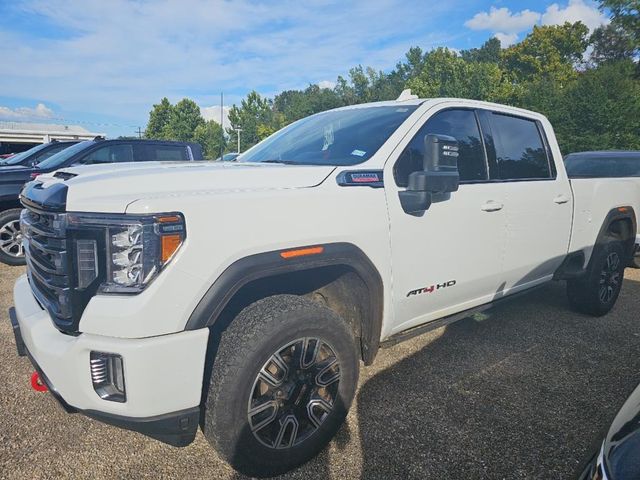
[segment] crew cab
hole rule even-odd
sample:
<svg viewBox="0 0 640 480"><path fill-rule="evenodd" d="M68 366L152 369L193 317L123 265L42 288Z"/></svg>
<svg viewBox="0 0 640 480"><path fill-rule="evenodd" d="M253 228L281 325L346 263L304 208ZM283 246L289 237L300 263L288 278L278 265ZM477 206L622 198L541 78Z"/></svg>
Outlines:
<svg viewBox="0 0 640 480"><path fill-rule="evenodd" d="M56 142L47 147L34 147L39 150L27 156L28 163L12 158L7 161L12 164L0 168L0 262L10 265L21 265L25 264L19 221L21 207L18 196L24 184L44 173L51 172L67 166L148 161L191 161L203 159L201 145L194 143L148 140L106 140L102 137L97 137L93 140L80 142ZM59 149L52 155L48 155L49 151Z"/></svg>
<svg viewBox="0 0 640 480"><path fill-rule="evenodd" d="M630 179L568 179L552 126L542 114L497 104L450 98L420 100L406 92L396 101L351 106L316 114L291 124L242 154L237 162L72 167L39 177L21 192L27 271L15 284L11 317L19 353L29 356L35 368L34 383L42 389L48 388L65 408L181 447L194 440L199 424L212 447L238 471L261 477L284 472L312 458L328 443L343 422L355 394L360 363L372 364L380 347L444 325L553 280L566 281L570 305L587 315L605 315L614 307L633 251L640 192Z"/></svg>

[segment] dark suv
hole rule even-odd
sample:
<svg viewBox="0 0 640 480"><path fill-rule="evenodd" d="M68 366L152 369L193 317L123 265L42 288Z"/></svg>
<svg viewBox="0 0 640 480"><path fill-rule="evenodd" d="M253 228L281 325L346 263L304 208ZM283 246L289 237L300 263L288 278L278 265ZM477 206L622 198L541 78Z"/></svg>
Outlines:
<svg viewBox="0 0 640 480"><path fill-rule="evenodd" d="M78 143L78 141L58 141L54 140L51 142L45 143L36 146L30 149L12 156L0 162L0 167L21 166L25 166L32 167L67 148Z"/></svg>
<svg viewBox="0 0 640 480"><path fill-rule="evenodd" d="M70 166L143 161L198 161L203 159L201 146L195 143L149 140L106 140L98 136L95 140L80 142L70 146L35 165L17 165L0 168L0 262L10 265L21 265L25 263L19 220L21 208L18 197L23 185L41 174Z"/></svg>

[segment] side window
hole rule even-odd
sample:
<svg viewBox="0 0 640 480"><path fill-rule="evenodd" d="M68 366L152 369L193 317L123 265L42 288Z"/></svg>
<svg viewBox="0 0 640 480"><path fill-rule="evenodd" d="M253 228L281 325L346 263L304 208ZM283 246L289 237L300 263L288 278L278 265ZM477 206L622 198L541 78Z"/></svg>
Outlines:
<svg viewBox="0 0 640 480"><path fill-rule="evenodd" d="M87 164L95 164L112 163L129 162L133 162L133 153L132 146L127 144L118 144L114 145L106 145L99 148L90 153L78 162L76 163Z"/></svg>
<svg viewBox="0 0 640 480"><path fill-rule="evenodd" d="M537 123L533 120L506 115L493 112L490 116L495 149L497 170L497 178L505 180L514 179L543 179L552 177L546 150L539 131Z"/></svg>
<svg viewBox="0 0 640 480"><path fill-rule="evenodd" d="M182 146L162 145L149 145L147 151L150 153L149 158L145 158L142 160L159 161L182 161L188 159L187 155L186 148Z"/></svg>
<svg viewBox="0 0 640 480"><path fill-rule="evenodd" d="M459 149L458 166L461 181L481 181L487 179L487 170L484 150L477 121L473 110L451 109L437 113L426 122L403 151L394 167L394 176L398 186L407 187L409 173L423 169L423 160L425 153L424 139L427 134L439 134L448 135L455 138L458 142Z"/></svg>

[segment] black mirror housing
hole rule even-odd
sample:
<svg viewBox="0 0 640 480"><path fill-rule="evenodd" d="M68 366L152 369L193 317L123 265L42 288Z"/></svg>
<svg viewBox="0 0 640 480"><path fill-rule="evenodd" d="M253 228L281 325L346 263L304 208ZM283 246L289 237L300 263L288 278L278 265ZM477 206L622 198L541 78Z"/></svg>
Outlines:
<svg viewBox="0 0 640 480"><path fill-rule="evenodd" d="M444 194L457 191L459 186L459 174L457 166L458 150L458 144L454 137L436 134L425 135L425 155L423 161L424 170L413 172L409 175L407 190L399 193L401 204L405 212L411 214L418 214L428 209L433 201L433 195Z"/></svg>

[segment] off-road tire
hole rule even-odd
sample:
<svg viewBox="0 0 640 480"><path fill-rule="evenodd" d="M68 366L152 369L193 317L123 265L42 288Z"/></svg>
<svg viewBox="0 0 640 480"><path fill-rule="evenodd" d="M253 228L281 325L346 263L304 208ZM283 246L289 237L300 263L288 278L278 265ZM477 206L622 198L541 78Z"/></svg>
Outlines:
<svg viewBox="0 0 640 480"><path fill-rule="evenodd" d="M203 426L204 435L220 456L241 473L261 477L277 475L305 463L321 451L333 437L345 419L356 389L359 363L355 341L348 325L331 310L306 298L293 295L276 295L258 301L243 309L222 334L214 360L205 406ZM310 350L312 339L319 339L331 348L322 352L331 351L339 364L339 380L333 380L333 407L328 414L323 413L319 426L308 422L312 416L306 415L307 437L301 436L302 427L296 428L299 444L294 444L295 434L290 430L285 430L288 435L282 438L282 442L291 446L273 448L280 436L269 446L260 436L272 431L278 432L291 416L294 409L307 411L313 403L313 396L327 393L317 386L319 375L310 368L308 372L295 370L295 352L311 352L314 359L325 358L316 350ZM255 392L264 370L277 353L280 360L292 351L287 372L297 371L293 380L287 380L289 398L275 410L278 415L289 415L283 419L279 417L268 424L270 430L253 432L251 427L256 418L249 415L249 408L257 402ZM299 339L308 339L298 351ZM299 425L304 425L304 411L300 416ZM319 360L316 368L325 368ZM273 398L270 392L263 397ZM313 384L307 388L304 382Z"/></svg>
<svg viewBox="0 0 640 480"><path fill-rule="evenodd" d="M622 243L614 239L609 239L595 248L587 273L583 277L567 281L567 294L571 307L578 312L594 316L602 316L608 313L614 306L620 292L623 280L626 257Z"/></svg>
<svg viewBox="0 0 640 480"><path fill-rule="evenodd" d="M25 265L26 262L22 248L15 243L21 241L18 237L11 238L12 233L18 225L18 231L21 208L16 208L0 212L0 262L8 265L15 266ZM2 247L8 248L9 252L4 251ZM23 255L18 256L19 248Z"/></svg>

